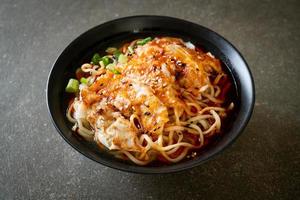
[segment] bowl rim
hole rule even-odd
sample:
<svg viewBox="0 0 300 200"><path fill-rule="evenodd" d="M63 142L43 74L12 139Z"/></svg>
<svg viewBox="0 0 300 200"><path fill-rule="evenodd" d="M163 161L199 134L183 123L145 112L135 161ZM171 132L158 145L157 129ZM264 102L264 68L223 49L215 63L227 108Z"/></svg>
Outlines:
<svg viewBox="0 0 300 200"><path fill-rule="evenodd" d="M238 49L230 42L225 38L219 34L212 30L206 27L193 22L173 17L161 15L134 15L132 16L123 17L107 21L91 28L85 31L78 36L69 43L64 49L59 52L59 54L52 65L47 80L46 91L45 89L46 95L47 109L51 117L50 117L53 124L57 131L60 135L70 146L83 155L88 158L94 161L107 167L122 171L134 173L139 174L159 174L174 173L182 171L193 168L202 164L217 156L218 155L233 144L245 129L253 113L255 101L255 86L253 76L247 63L245 59ZM218 150L211 153L207 156L197 162L190 163L189 165L185 165L178 168L172 168L150 167L146 169L139 166L138 165L134 166L135 170L128 168L118 166L102 160L97 160L88 154L85 153L79 148L66 138L63 132L57 124L49 104L50 98L49 92L50 82L54 73L54 69L56 65L62 54L70 48L86 34L90 32L94 31L101 26L107 26L114 23L118 22L118 21L134 19L138 20L143 18L154 18L168 20L173 20L178 21L200 27L205 30L215 35L221 39L235 51L238 55L244 64L246 70L249 76L251 85L250 86L250 102L248 106L248 112L244 113L244 119L243 123L237 131L236 130L237 134L227 142L222 145ZM232 72L230 72L233 76Z"/></svg>

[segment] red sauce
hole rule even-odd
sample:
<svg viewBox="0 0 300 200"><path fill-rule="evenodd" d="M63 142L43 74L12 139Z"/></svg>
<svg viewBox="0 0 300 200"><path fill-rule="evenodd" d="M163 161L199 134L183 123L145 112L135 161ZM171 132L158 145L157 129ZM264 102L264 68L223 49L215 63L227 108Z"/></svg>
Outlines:
<svg viewBox="0 0 300 200"><path fill-rule="evenodd" d="M78 79L79 81L82 77L86 78L90 76L90 74L82 71L81 68L78 68L75 73L77 81Z"/></svg>

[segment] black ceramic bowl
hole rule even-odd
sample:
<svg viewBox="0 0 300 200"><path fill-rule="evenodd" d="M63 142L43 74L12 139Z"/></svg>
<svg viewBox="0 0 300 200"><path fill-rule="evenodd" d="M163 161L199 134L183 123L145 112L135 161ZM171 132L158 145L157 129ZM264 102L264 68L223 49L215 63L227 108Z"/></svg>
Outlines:
<svg viewBox="0 0 300 200"><path fill-rule="evenodd" d="M239 135L247 124L252 112L254 103L254 85L252 77L248 67L244 59L235 47L220 35L202 26L189 22L175 18L160 16L133 16L114 20L100 25L87 31L74 40L60 55L53 66L49 76L47 87L47 100L49 111L51 115L53 123L60 134L72 147L87 157L106 166L125 171L140 173L164 173L180 171L186 169L197 166L222 151L232 143ZM94 52L102 50L109 46L118 46L119 43L137 38L142 38L148 36L164 36L164 35L180 37L186 41L190 41L210 52L222 61L234 81L236 92L235 102L236 106L232 117L230 126L221 138L215 143L202 152L200 156L193 160L189 160L166 166L138 166L115 158L106 152L98 148L95 144L87 142L73 133L71 129L72 125L67 119L65 115L67 104L67 97L64 91L66 85L69 78L74 77L75 70L85 62L89 61Z"/></svg>

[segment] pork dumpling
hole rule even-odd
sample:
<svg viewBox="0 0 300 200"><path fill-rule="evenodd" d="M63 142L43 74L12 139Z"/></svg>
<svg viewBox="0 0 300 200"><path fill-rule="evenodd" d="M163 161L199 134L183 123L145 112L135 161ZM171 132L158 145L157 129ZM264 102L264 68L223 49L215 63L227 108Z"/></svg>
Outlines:
<svg viewBox="0 0 300 200"><path fill-rule="evenodd" d="M137 137L135 128L131 125L130 121L123 118L117 118L117 120L112 123L105 131L98 129L96 132L96 140L100 141L106 147L111 150L116 150L120 149L128 151L137 151L141 149L141 147L136 143Z"/></svg>

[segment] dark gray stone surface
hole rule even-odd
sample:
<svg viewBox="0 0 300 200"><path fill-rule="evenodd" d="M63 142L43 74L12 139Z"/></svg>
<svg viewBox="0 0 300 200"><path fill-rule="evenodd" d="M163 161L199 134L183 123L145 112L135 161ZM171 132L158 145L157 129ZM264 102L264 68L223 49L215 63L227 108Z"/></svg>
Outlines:
<svg viewBox="0 0 300 200"><path fill-rule="evenodd" d="M24 1L0 0L0 125L0 199L298 199L300 194L300 105L300 58L299 36L300 32L300 1L237 1L187 1L159 0L143 1L134 0L120 1L81 1L77 0L47 1L30 0ZM46 80L52 64L61 51L77 36L88 29L103 22L120 17L139 14L148 14L167 15L181 18L207 26L229 39L242 52L249 64L255 78L257 99L252 119L242 135L230 148L214 159L196 168L180 173L154 176L133 174L117 171L100 165L84 157L69 146L59 135L51 123L47 110L45 96Z"/></svg>

